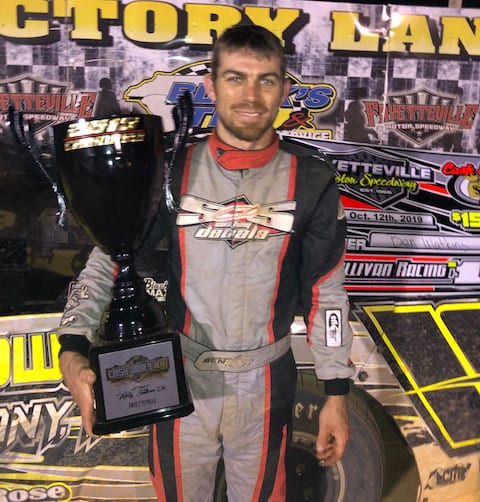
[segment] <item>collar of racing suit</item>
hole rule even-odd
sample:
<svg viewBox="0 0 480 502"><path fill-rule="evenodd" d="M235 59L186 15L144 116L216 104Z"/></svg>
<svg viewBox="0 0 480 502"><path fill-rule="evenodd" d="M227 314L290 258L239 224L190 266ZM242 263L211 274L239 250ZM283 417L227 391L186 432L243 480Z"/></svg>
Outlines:
<svg viewBox="0 0 480 502"><path fill-rule="evenodd" d="M223 167L228 170L237 170L263 167L273 158L279 147L279 139L274 131L273 134L272 143L266 148L259 150L242 150L224 143L220 140L214 131L208 139L208 143L210 151L214 159Z"/></svg>

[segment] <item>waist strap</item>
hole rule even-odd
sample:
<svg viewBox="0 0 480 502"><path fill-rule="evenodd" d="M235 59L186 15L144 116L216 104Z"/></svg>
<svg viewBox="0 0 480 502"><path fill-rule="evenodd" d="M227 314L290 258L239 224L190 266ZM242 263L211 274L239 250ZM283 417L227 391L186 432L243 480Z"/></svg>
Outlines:
<svg viewBox="0 0 480 502"><path fill-rule="evenodd" d="M243 351L224 351L212 350L208 347L193 340L188 336L181 334L180 338L183 355L194 362L195 367L200 370L205 370L231 372L242 372L267 365L284 355L290 349L290 334L273 343L256 349Z"/></svg>

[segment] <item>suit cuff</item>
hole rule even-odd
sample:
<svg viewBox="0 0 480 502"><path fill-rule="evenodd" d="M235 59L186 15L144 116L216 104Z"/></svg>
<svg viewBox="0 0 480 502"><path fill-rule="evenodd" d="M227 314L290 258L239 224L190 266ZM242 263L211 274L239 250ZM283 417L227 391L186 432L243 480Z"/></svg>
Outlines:
<svg viewBox="0 0 480 502"><path fill-rule="evenodd" d="M345 395L349 393L350 387L350 379L346 378L335 378L337 379L325 380L324 383L325 395Z"/></svg>
<svg viewBox="0 0 480 502"><path fill-rule="evenodd" d="M62 354L63 352L68 351L75 352L87 358L88 358L88 355L90 347L90 342L86 336L83 335L65 334L59 337L59 342L61 347L58 355Z"/></svg>

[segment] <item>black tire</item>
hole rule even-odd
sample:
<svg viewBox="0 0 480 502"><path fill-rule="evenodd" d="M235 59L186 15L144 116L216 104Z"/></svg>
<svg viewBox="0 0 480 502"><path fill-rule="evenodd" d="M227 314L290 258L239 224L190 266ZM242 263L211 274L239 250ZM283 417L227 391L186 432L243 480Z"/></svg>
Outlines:
<svg viewBox="0 0 480 502"><path fill-rule="evenodd" d="M323 384L317 380L313 370L301 370L298 375L296 396L293 417L293 429L292 440L287 452L287 485L288 489L286 502L377 502L381 500L385 468L385 457L382 436L375 420L363 397L363 392L352 384L352 389L348 396L351 435L342 459L331 467L321 468L315 456L315 446L318 429L318 414L325 399ZM225 478L222 463L218 468L214 502L227 502Z"/></svg>
<svg viewBox="0 0 480 502"><path fill-rule="evenodd" d="M381 500L385 468L385 457L382 436L375 420L362 395L363 391L353 385L348 397L351 433L347 448L341 460L331 467L321 468L315 457L315 445L318 428L318 415L325 398L322 383L318 381L312 369L299 371L293 421L293 438L288 452L287 467L288 485L287 502L376 502Z"/></svg>

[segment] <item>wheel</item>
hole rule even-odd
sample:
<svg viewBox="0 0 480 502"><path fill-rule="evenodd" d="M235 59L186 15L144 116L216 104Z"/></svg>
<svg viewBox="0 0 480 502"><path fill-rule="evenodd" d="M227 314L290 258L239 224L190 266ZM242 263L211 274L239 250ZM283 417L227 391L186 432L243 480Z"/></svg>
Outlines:
<svg viewBox="0 0 480 502"><path fill-rule="evenodd" d="M313 370L301 370L298 375L296 396L293 414L293 427L292 440L287 452L287 495L286 502L377 502L381 500L385 467L384 447L381 435L376 422L363 397L363 392L352 384L352 389L348 396L348 401L350 416L350 438L342 459L332 466L325 468L320 467L315 455L315 446L318 429L318 415L325 398L322 383L317 380ZM225 477L222 463L220 463L217 474L214 502L227 502Z"/></svg>
<svg viewBox="0 0 480 502"><path fill-rule="evenodd" d="M313 370L301 370L298 375L297 390L293 416L293 432L291 444L287 456L287 502L376 502L381 500L385 467L384 449L381 434L373 416L362 396L362 391L353 385L348 397L350 417L350 437L344 456L333 466L325 468L320 467L314 453L318 426L318 415L325 398L322 383L317 380Z"/></svg>

